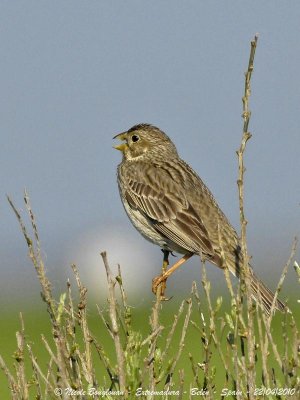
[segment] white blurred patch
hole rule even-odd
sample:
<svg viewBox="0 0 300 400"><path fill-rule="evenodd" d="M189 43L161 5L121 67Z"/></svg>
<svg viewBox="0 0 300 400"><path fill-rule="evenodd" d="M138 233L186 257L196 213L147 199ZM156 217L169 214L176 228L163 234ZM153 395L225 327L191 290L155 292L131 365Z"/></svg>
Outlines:
<svg viewBox="0 0 300 400"><path fill-rule="evenodd" d="M117 275L117 267L120 263L125 290L134 297L138 296L141 300L151 295L151 286L152 278L160 273L160 268L162 260L162 254L157 246L151 244L144 240L138 233L126 226L114 225L107 226L95 227L84 232L68 246L65 258L68 264L74 263L78 267L83 283L87 286L90 293L97 296L106 296L107 289L105 268L100 253L106 250L110 267L114 274Z"/></svg>

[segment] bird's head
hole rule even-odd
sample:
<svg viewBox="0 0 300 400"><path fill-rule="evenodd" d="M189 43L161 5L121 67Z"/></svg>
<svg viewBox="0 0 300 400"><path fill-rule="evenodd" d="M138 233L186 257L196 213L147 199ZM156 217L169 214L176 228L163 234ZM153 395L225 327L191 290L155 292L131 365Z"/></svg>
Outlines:
<svg viewBox="0 0 300 400"><path fill-rule="evenodd" d="M139 124L134 126L127 131L121 133L115 136L114 139L118 139L122 141L122 143L113 147L123 153L123 159L130 160L152 157L163 157L167 155L178 156L177 151L175 146L166 134L158 128L149 124Z"/></svg>

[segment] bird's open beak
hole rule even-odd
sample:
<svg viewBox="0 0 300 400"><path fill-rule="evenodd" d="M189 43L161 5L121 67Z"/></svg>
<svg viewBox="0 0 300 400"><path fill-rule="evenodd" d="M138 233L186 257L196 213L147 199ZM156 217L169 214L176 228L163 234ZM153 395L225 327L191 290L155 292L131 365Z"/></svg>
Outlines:
<svg viewBox="0 0 300 400"><path fill-rule="evenodd" d="M113 139L117 139L122 141L126 141L127 136L127 132L122 132L124 133L117 134L117 135L113 137ZM112 146L116 149L122 152L124 152L128 146L127 143L128 142L126 142L115 146Z"/></svg>

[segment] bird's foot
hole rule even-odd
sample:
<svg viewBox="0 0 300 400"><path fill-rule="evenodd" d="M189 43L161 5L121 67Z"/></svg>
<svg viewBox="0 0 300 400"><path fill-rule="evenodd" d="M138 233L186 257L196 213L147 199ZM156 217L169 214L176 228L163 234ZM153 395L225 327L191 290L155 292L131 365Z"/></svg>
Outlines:
<svg viewBox="0 0 300 400"><path fill-rule="evenodd" d="M156 294L158 290L159 285L160 287L160 293L163 297L166 287L166 280L163 275L156 276L158 277L153 278L152 283L152 291L156 296Z"/></svg>
<svg viewBox="0 0 300 400"><path fill-rule="evenodd" d="M164 275L160 275L152 279L152 291L155 295L159 295L161 301L167 301L171 299L173 297L168 298L164 295L166 288L166 283L167 279Z"/></svg>

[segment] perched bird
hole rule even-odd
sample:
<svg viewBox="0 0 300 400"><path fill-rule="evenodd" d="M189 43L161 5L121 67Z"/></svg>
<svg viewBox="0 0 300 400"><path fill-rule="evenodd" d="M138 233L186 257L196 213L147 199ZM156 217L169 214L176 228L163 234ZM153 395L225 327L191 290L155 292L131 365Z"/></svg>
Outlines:
<svg viewBox="0 0 300 400"><path fill-rule="evenodd" d="M154 280L152 290L156 292L158 285L163 285L170 274L189 258L195 254L221 268L227 267L232 274L239 278L243 257L237 233L219 207L210 191L193 169L179 157L176 147L167 135L157 127L149 124L139 124L113 137L123 142L115 147L123 153L123 158L118 167L118 183L121 199L129 218L138 231L148 240L161 247L164 252L165 265L167 263L169 252L177 252L185 255L175 265ZM270 311L274 295L256 276L249 265L252 298L261 303L268 314ZM285 311L285 305L277 298L274 307L281 311Z"/></svg>

